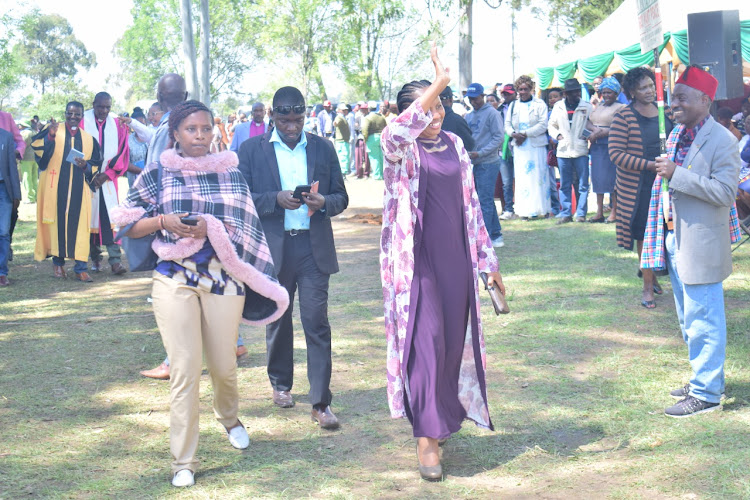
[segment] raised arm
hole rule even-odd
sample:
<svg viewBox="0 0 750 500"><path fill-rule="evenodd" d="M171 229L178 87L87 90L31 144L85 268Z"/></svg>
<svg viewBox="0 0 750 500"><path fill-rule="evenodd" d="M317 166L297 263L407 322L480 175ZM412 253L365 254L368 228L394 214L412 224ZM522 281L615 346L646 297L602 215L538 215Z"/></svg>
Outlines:
<svg viewBox="0 0 750 500"><path fill-rule="evenodd" d="M429 110L442 91L450 82L449 68L444 67L437 54L437 47L433 41L431 49L431 56L435 71L435 77L433 81L415 101L386 127L382 133L381 142L384 154L389 161L396 162L403 157L405 151L424 130L432 120L432 114Z"/></svg>

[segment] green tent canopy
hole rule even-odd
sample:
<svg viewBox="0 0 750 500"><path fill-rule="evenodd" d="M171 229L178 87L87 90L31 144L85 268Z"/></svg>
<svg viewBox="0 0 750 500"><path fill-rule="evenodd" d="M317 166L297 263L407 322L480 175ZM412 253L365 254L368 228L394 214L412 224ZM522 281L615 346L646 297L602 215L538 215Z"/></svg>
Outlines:
<svg viewBox="0 0 750 500"><path fill-rule="evenodd" d="M574 77L578 70L583 77L585 81L591 83L595 77L605 74L615 60L623 71L627 71L635 67L647 65L653 66L653 57L651 53L641 54L640 44L636 43L626 48L619 50L581 59L571 62L564 63L554 67L544 67L536 69L536 75L540 89L550 88L556 83L564 83L565 79ZM680 30L673 33L669 32L665 33L663 42L658 49L660 56L666 49L674 62L681 62L687 64L689 57L687 30ZM747 74L747 69L750 62L750 20L744 20L740 22L741 38L741 51Z"/></svg>

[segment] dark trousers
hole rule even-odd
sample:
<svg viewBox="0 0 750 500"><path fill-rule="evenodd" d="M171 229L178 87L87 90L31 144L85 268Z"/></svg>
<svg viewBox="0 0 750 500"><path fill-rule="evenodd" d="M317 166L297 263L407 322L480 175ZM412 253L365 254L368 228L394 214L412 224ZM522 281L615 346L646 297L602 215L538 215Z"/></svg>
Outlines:
<svg viewBox="0 0 750 500"><path fill-rule="evenodd" d="M11 211L11 215L9 232L10 242L12 245L12 239L15 227L19 217L18 208L14 207Z"/></svg>
<svg viewBox="0 0 750 500"><path fill-rule="evenodd" d="M285 233L284 250L280 273L278 277L280 284L286 288L290 297L290 306L281 318L267 327L266 332L267 354L267 370L272 387L279 391L288 391L292 389L293 381L293 338L292 315L295 291L299 289L300 316L305 336L307 348L307 368L310 387L309 400L312 405L330 405L332 396L329 388L332 368L331 353L331 330L327 315L328 299L329 275L321 272L314 261L308 231L303 231L295 236Z"/></svg>

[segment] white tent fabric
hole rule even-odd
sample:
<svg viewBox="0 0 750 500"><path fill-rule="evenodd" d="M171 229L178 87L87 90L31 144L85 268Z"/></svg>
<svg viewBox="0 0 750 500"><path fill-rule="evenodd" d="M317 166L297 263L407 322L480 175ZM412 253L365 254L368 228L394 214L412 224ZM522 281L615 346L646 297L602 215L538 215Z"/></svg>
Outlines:
<svg viewBox="0 0 750 500"><path fill-rule="evenodd" d="M564 47L544 60L538 60L533 62L534 67L524 68L530 72L536 68L554 66L605 53L624 49L640 41L639 36L636 0L625 0L615 11L598 26L588 34L571 44ZM701 0L659 0L663 32L672 32L687 29L687 14L691 13L722 10L739 10L740 19L750 19L750 2L737 0L713 0L709 4Z"/></svg>

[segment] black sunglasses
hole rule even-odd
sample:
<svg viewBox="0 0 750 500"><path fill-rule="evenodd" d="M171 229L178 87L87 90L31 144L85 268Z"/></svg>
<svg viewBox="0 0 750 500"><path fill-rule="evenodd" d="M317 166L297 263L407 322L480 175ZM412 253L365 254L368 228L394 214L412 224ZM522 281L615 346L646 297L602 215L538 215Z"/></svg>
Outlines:
<svg viewBox="0 0 750 500"><path fill-rule="evenodd" d="M292 113L301 114L306 111L306 105L284 105L282 106L276 106L272 108L274 112L282 115L286 115Z"/></svg>

